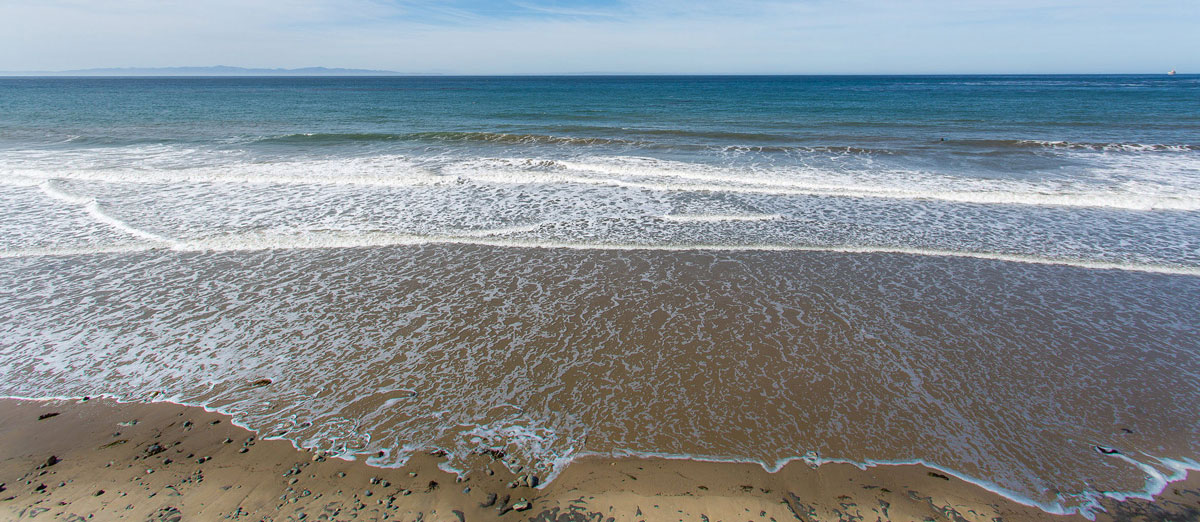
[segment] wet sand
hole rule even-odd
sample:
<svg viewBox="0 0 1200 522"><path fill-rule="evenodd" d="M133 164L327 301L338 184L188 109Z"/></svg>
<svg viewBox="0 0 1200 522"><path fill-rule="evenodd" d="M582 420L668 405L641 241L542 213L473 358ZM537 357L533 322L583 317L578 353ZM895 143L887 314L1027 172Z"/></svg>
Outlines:
<svg viewBox="0 0 1200 522"><path fill-rule="evenodd" d="M0 399L0 518L7 520L439 520L635 521L936 520L1084 520L1079 516L1057 516L1005 499L980 487L920 466L883 466L861 470L850 465L828 464L815 469L797 461L772 474L753 464L709 463L677 460L591 457L577 460L550 484L531 489L528 477L512 474L489 455L478 455L464 480L437 467L445 460L434 454L418 453L401 469L383 469L294 449L286 440L266 440L233 424L224 415L172 404L122 404L100 399L44 402ZM1156 500L1105 501L1099 520L1200 520L1200 477L1195 475L1170 485Z"/></svg>

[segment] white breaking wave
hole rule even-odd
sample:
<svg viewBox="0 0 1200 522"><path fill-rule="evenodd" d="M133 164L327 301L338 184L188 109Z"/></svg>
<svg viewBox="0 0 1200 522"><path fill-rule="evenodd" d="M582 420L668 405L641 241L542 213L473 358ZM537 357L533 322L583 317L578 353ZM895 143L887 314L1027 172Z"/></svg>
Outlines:
<svg viewBox="0 0 1200 522"><path fill-rule="evenodd" d="M435 186L452 188L462 183L513 185L561 184L603 186L660 192L693 192L942 201L967 204L1078 207L1144 211L1200 211L1200 165L1189 156L1159 161L1163 164L1151 169L1125 156L1112 159L1095 180L1070 182L960 177L915 170L875 169L842 171L801 167L737 168L636 157L595 157L572 160L532 158L439 159L436 165L416 162L403 156L386 156L294 161L270 163L240 162L225 165L171 169L81 169L33 168L0 170L0 184L29 186L53 179L121 184L184 183L359 186L393 188Z"/></svg>
<svg viewBox="0 0 1200 522"><path fill-rule="evenodd" d="M935 174L912 171L867 172L851 173L801 169L782 169L777 172L749 171L741 172L715 167L642 158L620 158L608 163L595 161L591 162L507 159L474 161L448 167L462 178L490 183L513 184L575 184L608 186L666 192L687 192L739 193L788 196L812 196L945 201L957 203L1107 208L1140 211L1163 210L1200 211L1200 193L1172 187L1148 186L1155 192L1135 192L1113 186L1083 187L1064 184L951 178ZM547 165L559 168L546 171ZM521 168L533 165L538 169Z"/></svg>
<svg viewBox="0 0 1200 522"><path fill-rule="evenodd" d="M336 185L390 187L407 187L454 182L435 175L403 157L397 156L383 156L368 158L355 158L269 163L246 162L215 166L169 169L152 168L148 169L0 169L0 184L27 186L54 179L122 184L214 183L286 185Z"/></svg>

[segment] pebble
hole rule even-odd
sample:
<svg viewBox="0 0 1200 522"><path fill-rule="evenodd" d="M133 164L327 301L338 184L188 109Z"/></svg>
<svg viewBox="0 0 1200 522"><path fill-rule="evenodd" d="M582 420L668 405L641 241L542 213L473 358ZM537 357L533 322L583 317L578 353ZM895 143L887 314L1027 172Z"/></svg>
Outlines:
<svg viewBox="0 0 1200 522"><path fill-rule="evenodd" d="M245 453L249 451L249 448L245 447L238 449L238 453Z"/></svg>

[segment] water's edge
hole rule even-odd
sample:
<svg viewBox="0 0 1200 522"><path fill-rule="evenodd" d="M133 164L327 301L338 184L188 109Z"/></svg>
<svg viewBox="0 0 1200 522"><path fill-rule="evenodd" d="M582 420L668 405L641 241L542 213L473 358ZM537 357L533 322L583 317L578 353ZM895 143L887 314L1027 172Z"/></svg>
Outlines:
<svg viewBox="0 0 1200 522"><path fill-rule="evenodd" d="M998 486L992 483L925 460L869 460L862 461L806 455L787 458L771 464L762 461L701 455L685 455L666 453L634 451L616 451L609 453L582 451L563 458L564 462L556 464L552 473L544 478L538 489L543 489L562 473L568 465L580 458L645 459L685 460L698 462L760 465L767 473L777 473L790 463L801 462L815 469L825 464L848 464L861 470L883 466L919 466L957 479L1022 505L1036 508L1053 515L1079 515L1094 521L1097 513L1105 510L1099 500L1107 498L1122 502L1135 499L1151 501L1163 493L1170 483L1186 480L1191 471L1200 471L1200 462L1193 459L1160 459L1159 463L1173 471L1170 475L1164 475L1151 467L1119 454L1113 455L1141 469L1147 476L1146 487L1139 491L1086 491L1078 495L1085 500L1078 508L1068 508L1059 503L1039 502ZM82 396L53 396L31 397L0 395L0 400L46 402L108 399L120 404L172 404L227 416L232 424L255 434L262 440L285 440L297 451L316 449L301 447L297 441L283 436L263 436L260 431L240 418L234 410L170 398L150 401L135 399L107 393ZM330 453L331 457L353 461L372 452L366 451L348 451L341 453ZM380 468L401 467L408 461L404 458L394 465L384 466L373 462L373 458L369 457L363 460L366 465ZM438 468L461 476L470 471L452 468L445 461ZM446 450L438 447L405 448L408 452Z"/></svg>

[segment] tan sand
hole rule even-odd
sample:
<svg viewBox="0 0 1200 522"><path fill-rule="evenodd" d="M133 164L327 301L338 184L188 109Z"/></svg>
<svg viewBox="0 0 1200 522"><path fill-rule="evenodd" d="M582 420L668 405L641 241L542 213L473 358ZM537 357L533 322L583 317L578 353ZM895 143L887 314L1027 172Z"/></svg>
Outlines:
<svg viewBox="0 0 1200 522"><path fill-rule="evenodd" d="M850 465L825 465L815 470L796 462L773 474L758 466L654 459L580 458L543 489L509 485L518 478L483 454L465 481L439 469L439 457L421 453L402 469L382 469L296 450L285 440L258 440L256 435L231 424L227 416L172 404L120 404L107 400L39 402L0 399L0 520L383 520L430 521L524 520L576 522L667 521L953 520L1084 520L1077 516L1056 516L1006 499L969 483L917 466L882 466L862 471ZM1100 520L1200 520L1200 478L1195 475L1173 484L1155 501L1108 502Z"/></svg>

